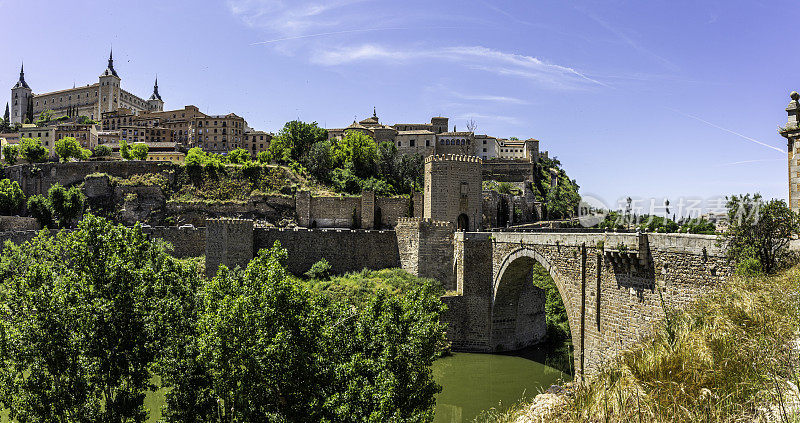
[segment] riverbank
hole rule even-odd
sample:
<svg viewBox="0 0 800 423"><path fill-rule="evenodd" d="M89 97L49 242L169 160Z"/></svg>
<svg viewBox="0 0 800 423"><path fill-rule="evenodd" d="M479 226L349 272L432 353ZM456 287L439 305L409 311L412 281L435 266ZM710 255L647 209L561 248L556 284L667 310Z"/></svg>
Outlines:
<svg viewBox="0 0 800 423"><path fill-rule="evenodd" d="M652 335L625 352L582 385L555 389L500 415L483 421L523 423L549 421L572 422L660 422L797 421L800 383L798 336L800 329L800 267L795 267L778 275L767 277L733 278L685 310L666 310L667 317Z"/></svg>

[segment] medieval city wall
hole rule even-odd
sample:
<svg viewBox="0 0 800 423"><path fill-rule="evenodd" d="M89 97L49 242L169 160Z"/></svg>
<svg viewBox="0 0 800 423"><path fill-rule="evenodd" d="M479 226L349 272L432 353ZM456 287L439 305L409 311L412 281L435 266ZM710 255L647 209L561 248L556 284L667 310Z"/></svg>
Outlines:
<svg viewBox="0 0 800 423"><path fill-rule="evenodd" d="M481 171L483 180L494 180L502 182L522 182L534 179L534 175L535 163L530 161L501 159L484 160L481 166Z"/></svg>
<svg viewBox="0 0 800 423"><path fill-rule="evenodd" d="M161 173L169 177L174 166L172 163L164 162L130 161L80 161L82 162L25 164L6 167L3 171L4 177L18 182L26 196L41 194L46 194L48 189L56 183L67 186L82 182L86 176L95 173L102 173L121 178L127 178L137 174Z"/></svg>
<svg viewBox="0 0 800 423"><path fill-rule="evenodd" d="M255 228L254 233L254 245L255 251L265 248L271 248L277 240L288 252L287 268L292 274L301 275L309 270L313 264L324 258L331 264L333 274L341 274L358 271L365 268L375 270L400 267L400 259L395 231L369 230L284 228Z"/></svg>

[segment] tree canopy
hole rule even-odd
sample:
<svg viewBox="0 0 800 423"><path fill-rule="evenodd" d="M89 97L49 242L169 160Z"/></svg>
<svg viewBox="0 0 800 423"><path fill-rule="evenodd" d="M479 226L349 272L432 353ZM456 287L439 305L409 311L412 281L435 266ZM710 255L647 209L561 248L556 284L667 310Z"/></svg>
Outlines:
<svg viewBox="0 0 800 423"><path fill-rule="evenodd" d="M12 181L8 179L0 179L0 214L10 215L18 212L25 201L25 196L20 186L17 181Z"/></svg>
<svg viewBox="0 0 800 423"><path fill-rule="evenodd" d="M730 196L727 203L729 226L723 235L728 247L727 252L729 259L736 262L739 269L746 273L754 272L761 273L772 273L792 263L795 256L788 250L790 239L800 232L800 217L788 208L783 200L774 199L765 202L759 194Z"/></svg>
<svg viewBox="0 0 800 423"><path fill-rule="evenodd" d="M21 156L30 163L42 162L47 160L49 153L47 149L42 146L39 138L21 138L19 143Z"/></svg>
<svg viewBox="0 0 800 423"><path fill-rule="evenodd" d="M134 143L130 148L130 155L131 159L136 160L146 160L148 156L149 150L149 146L144 143Z"/></svg>
<svg viewBox="0 0 800 423"><path fill-rule="evenodd" d="M0 279L4 288L0 293L0 400L16 421L111 421L144 422L148 416L143 401L147 390L151 389L151 371L174 337L186 335L180 332L198 280L196 269L169 256L160 245L151 243L138 227L131 229L113 225L102 219L90 216L82 221L77 231L60 233L54 238L44 231L35 240L20 246L7 244L0 257Z"/></svg>
<svg viewBox="0 0 800 423"><path fill-rule="evenodd" d="M78 160L83 160L88 159L91 155L91 151L82 148L79 142L74 137L65 137L55 142L55 152L59 159L63 162L69 161L70 158L74 158Z"/></svg>

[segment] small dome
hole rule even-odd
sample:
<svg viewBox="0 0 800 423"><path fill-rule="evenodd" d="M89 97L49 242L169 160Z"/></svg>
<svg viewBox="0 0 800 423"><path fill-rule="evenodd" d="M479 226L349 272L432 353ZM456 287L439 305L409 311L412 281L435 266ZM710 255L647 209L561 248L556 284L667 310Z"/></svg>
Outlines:
<svg viewBox="0 0 800 423"><path fill-rule="evenodd" d="M797 91L792 91L790 95L790 96L792 100L796 101L800 100L800 93L799 95Z"/></svg>

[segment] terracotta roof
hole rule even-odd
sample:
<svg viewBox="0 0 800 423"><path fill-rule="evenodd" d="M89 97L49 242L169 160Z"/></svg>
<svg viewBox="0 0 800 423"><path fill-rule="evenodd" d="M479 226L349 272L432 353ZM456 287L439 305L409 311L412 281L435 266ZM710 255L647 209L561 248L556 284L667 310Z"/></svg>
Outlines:
<svg viewBox="0 0 800 423"><path fill-rule="evenodd" d="M61 90L44 93L33 95L36 97L46 96L56 94L60 94L75 91L79 91L87 89L90 89L94 87L98 87L100 83L95 83L93 84L84 86Z"/></svg>
<svg viewBox="0 0 800 423"><path fill-rule="evenodd" d="M431 131L427 130L411 130L407 131L398 131L398 135L433 135L435 134Z"/></svg>

